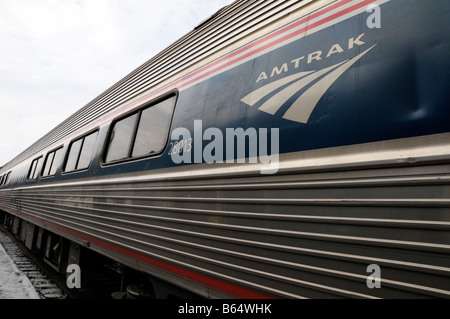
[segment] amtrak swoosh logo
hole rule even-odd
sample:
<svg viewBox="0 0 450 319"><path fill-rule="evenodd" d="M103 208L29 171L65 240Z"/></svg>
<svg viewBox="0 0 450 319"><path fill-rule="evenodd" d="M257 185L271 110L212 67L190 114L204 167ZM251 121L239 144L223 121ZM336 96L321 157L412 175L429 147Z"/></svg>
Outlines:
<svg viewBox="0 0 450 319"><path fill-rule="evenodd" d="M307 123L311 114L321 98L334 82L354 64L377 45L376 44L353 58L318 71L311 71L294 74L266 85L252 92L240 100L251 107L263 98L268 96L286 84L293 82L293 83L272 96L259 107L260 110L269 114L273 115L295 94L306 86L318 79L321 78L301 95L289 108L282 117L285 119L302 123Z"/></svg>

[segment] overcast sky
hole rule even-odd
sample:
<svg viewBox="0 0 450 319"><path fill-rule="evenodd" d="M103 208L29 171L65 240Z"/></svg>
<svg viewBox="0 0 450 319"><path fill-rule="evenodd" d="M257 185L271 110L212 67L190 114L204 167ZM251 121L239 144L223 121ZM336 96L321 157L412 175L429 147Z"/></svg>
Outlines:
<svg viewBox="0 0 450 319"><path fill-rule="evenodd" d="M195 27L199 23L224 6L230 4L234 0L0 0L0 166L5 164L68 117L136 68Z"/></svg>

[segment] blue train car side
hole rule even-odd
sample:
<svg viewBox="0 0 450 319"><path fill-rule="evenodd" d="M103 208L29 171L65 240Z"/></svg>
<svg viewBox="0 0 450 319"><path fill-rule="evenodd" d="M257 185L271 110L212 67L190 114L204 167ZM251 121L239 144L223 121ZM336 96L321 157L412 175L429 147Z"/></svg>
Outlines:
<svg viewBox="0 0 450 319"><path fill-rule="evenodd" d="M207 298L335 298L340 297L385 298L450 297L450 118L449 1L385 0L244 1L238 0L126 77L0 169L0 208L11 227L16 219L24 221L33 236L46 231L149 275L156 282L163 282ZM376 287L369 285L371 264L382 270Z"/></svg>

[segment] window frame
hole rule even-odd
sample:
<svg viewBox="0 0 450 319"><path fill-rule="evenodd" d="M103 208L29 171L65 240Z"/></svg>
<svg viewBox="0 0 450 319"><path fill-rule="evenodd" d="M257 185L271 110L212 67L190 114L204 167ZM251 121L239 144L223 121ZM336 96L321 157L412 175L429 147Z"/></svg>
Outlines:
<svg viewBox="0 0 450 319"><path fill-rule="evenodd" d="M42 167L36 176L37 177L33 177L35 174L37 168L38 170L39 160L42 159L43 159L43 155L42 155L33 159L29 168L26 181L32 181L37 180L37 178L41 175ZM36 161L36 166L33 171L33 176L29 176L31 175L32 168L33 170L33 165Z"/></svg>
<svg viewBox="0 0 450 319"><path fill-rule="evenodd" d="M10 177L12 171L8 171L10 172L4 173L4 174L0 176L0 186L4 186L8 185Z"/></svg>
<svg viewBox="0 0 450 319"><path fill-rule="evenodd" d="M152 100L138 108L132 110L113 119L109 126L101 156L101 166L107 166L150 158L160 157L164 152L168 145L170 133L177 103L179 94L178 90L172 90L164 95ZM168 131L164 146L159 153L147 154L135 157L132 157L133 148L136 141L137 134L142 114L143 111L167 100L171 98L174 98L172 113L170 116ZM125 119L134 115L135 114L139 114L134 124L131 142L128 151L128 156L124 159L115 160L107 162L106 159L111 143L111 136L116 124Z"/></svg>
<svg viewBox="0 0 450 319"><path fill-rule="evenodd" d="M10 178L12 171L9 171L6 175L4 183L4 185L8 185L10 180Z"/></svg>
<svg viewBox="0 0 450 319"><path fill-rule="evenodd" d="M56 176L56 174L58 170L58 168L57 167L54 174L50 174L50 173L52 170L52 169L57 151L62 150L64 153L64 145L62 145L60 146L55 148L47 152L46 156L45 154L45 159L43 163L43 167L41 169L40 176L43 178L50 178ZM44 177L44 171L46 167L48 158L51 153L54 153L52 160L52 162L49 168L49 175L45 175ZM62 154L62 161L64 161L65 154Z"/></svg>
<svg viewBox="0 0 450 319"><path fill-rule="evenodd" d="M111 122L106 140L104 152L102 155L102 164L106 165L118 163L130 160L130 151L131 153L135 141L137 129L139 128L140 114L142 113L142 109L137 109L125 114L119 118L115 119ZM122 121L135 115L137 115L131 135L131 139L129 147L127 153L128 154L126 158L124 158L107 162L106 159L109 149L110 144L111 146L111 136L117 123Z"/></svg>
<svg viewBox="0 0 450 319"><path fill-rule="evenodd" d="M68 148L64 157L63 164L61 171L62 174L69 174L87 170L91 167L93 159L93 155L94 155L96 149L95 146L98 142L98 141L100 134L100 130L97 126L97 128L93 129L86 133L78 137L71 140L69 144ZM79 169L69 170L66 171L67 162L68 162L72 145L76 142L82 139L83 139L78 154L75 166L76 167L79 163L81 156L81 155L85 141L85 138L94 133L97 133L96 142L95 140L94 150L92 154L91 155L91 159L88 167Z"/></svg>

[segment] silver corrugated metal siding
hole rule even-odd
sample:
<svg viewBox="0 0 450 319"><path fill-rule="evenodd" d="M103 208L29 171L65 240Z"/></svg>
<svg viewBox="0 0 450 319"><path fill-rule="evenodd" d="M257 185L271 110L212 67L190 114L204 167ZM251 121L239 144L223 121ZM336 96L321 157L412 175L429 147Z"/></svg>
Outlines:
<svg viewBox="0 0 450 319"><path fill-rule="evenodd" d="M202 23L196 28L175 42L170 46L135 70L111 87L60 124L4 166L5 170L9 168L73 133L95 120L100 118L112 110L122 106L126 103L144 92L156 90L163 81L171 78L176 79L178 74L184 72L203 60L216 54L236 42L251 35L257 30L266 27L284 16L312 1L312 0L295 1L275 0L239 0L222 9L210 20Z"/></svg>

